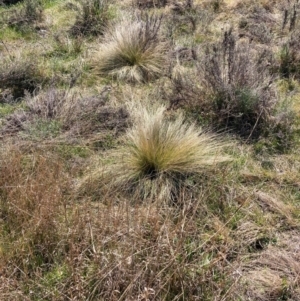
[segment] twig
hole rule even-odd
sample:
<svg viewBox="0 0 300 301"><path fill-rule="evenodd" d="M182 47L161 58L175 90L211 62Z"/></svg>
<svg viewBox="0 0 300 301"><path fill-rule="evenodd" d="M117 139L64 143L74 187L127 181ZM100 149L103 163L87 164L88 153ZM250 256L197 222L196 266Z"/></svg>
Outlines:
<svg viewBox="0 0 300 301"><path fill-rule="evenodd" d="M6 45L2 39L0 39L1 42L6 50L11 61L12 63L13 61L13 57L11 56L9 51Z"/></svg>
<svg viewBox="0 0 300 301"><path fill-rule="evenodd" d="M251 137L255 129L262 114L264 109L262 108L260 113L255 123L255 124L252 129L248 137L245 142L247 143Z"/></svg>

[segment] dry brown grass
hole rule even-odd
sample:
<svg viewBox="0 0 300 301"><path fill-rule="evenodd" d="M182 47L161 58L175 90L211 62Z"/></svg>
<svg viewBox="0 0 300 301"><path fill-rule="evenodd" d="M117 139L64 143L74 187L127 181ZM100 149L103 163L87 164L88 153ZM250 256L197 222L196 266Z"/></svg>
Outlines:
<svg viewBox="0 0 300 301"><path fill-rule="evenodd" d="M287 223L292 223L292 207L287 204L284 204L281 200L261 191L257 191L256 193L255 191L255 196L257 199L258 204L262 207L263 210L267 210L273 212L278 213L283 217L287 219Z"/></svg>
<svg viewBox="0 0 300 301"><path fill-rule="evenodd" d="M298 247L299 241L297 232L291 232L288 234L278 235L278 246L270 246L260 254L252 256L248 262L243 264L240 268L242 275L241 280L242 284L241 288L245 291L240 294L240 298L249 298L252 300L299 300L299 268L300 270L298 251ZM285 247L285 249L280 248L280 245Z"/></svg>
<svg viewBox="0 0 300 301"><path fill-rule="evenodd" d="M126 299L139 300L147 297L151 300L175 299L184 296L190 300L197 300L198 296L213 296L221 296L229 284L222 275L222 289L213 287L211 280L216 272L226 274L222 253L231 248L230 234L225 225L216 215L211 226L207 216L209 211L203 198L187 200L181 209L173 207L162 206L157 203L142 203L132 206L131 201L124 199L117 201L102 196L97 203L90 202L74 203L70 197L69 176L64 170L64 165L49 153L40 153L11 148L1 154L2 160L1 171L1 255L2 281L0 287L0 297L6 300L26 300L32 296L49 300L60 300L61 294L66 298L73 299L79 297L85 300L119 300ZM209 235L202 232L203 227L214 229ZM25 289L28 285L32 287L30 293ZM221 240L216 239L220 234ZM197 224L201 220L202 226Z"/></svg>
<svg viewBox="0 0 300 301"><path fill-rule="evenodd" d="M252 252L264 249L273 236L272 229L271 227L263 227L251 221L244 220L238 227L233 235L238 246L240 252L244 251L248 251Z"/></svg>
<svg viewBox="0 0 300 301"><path fill-rule="evenodd" d="M39 266L53 263L56 257L55 253L60 243L60 228L61 216L58 215L63 211L66 200L64 193L68 184L68 178L63 175L61 163L54 158L46 154L31 153L24 154L14 147L1 152L0 182L1 192L1 234L2 238L1 249L1 264L4 269L3 263L9 271L19 273L26 275L36 270ZM10 265L6 266L9 261Z"/></svg>

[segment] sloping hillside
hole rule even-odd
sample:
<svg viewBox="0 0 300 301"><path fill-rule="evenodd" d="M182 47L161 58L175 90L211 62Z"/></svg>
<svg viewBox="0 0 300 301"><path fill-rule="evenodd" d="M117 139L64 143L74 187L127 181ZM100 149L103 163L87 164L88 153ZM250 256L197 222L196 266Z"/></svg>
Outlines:
<svg viewBox="0 0 300 301"><path fill-rule="evenodd" d="M298 0L285 1L277 0L177 0L0 0L0 138L0 300L14 301L19 300L124 300L129 301L170 300L253 300L257 301L300 300L300 155L299 151L300 91L300 4Z"/></svg>

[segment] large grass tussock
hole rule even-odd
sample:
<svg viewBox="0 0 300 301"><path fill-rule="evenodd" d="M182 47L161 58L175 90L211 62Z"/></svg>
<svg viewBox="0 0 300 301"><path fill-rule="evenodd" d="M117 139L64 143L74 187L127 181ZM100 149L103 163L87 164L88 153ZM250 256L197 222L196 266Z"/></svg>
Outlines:
<svg viewBox="0 0 300 301"><path fill-rule="evenodd" d="M165 107L162 106L155 109L136 105L128 110L132 113L133 124L132 128L128 130L125 137L126 143L123 149L118 152L118 163L104 173L113 185L115 190L116 186L123 191L129 191L134 194L136 193L138 198L163 199L171 199L175 200L179 197L182 190L188 187L199 187L199 185L190 184L194 181L193 177L197 175L203 174L207 167L228 160L228 157L221 154L222 149L227 143L220 142L216 136L205 132L198 128L193 124L189 124L185 122L184 118L181 114L173 120L169 120L165 115Z"/></svg>
<svg viewBox="0 0 300 301"><path fill-rule="evenodd" d="M138 107L135 112L135 122L133 128L128 132L127 137L129 142L128 147L128 156L127 163L132 171L132 177L142 177L155 176L163 173L170 174L174 173L183 174L188 174L202 171L204 166L211 165L220 161L223 161L223 157L216 156L216 153L219 149L220 145L216 140L214 136L204 133L201 129L197 129L195 125L184 122L184 117L181 115L172 121L167 120L164 115L165 107L160 107L156 110Z"/></svg>

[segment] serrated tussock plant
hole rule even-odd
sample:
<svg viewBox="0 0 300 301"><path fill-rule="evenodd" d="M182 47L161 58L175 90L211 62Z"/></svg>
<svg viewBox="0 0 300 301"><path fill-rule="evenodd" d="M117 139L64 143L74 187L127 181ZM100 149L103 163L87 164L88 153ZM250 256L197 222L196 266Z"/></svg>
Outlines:
<svg viewBox="0 0 300 301"><path fill-rule="evenodd" d="M171 120L165 117L165 107L163 106L156 108L145 108L140 105L136 105L128 110L132 113L133 126L128 130L125 137L126 141L126 145L118 154L119 162L103 174L112 180L113 185L137 195L138 198L143 198L172 200L176 200L179 196L182 190L187 188L191 183L187 180L204 173L207 167L229 160L228 156L222 154L222 150L227 143L220 141L216 135L210 134L195 126L197 125L186 123L182 114Z"/></svg>
<svg viewBox="0 0 300 301"><path fill-rule="evenodd" d="M162 42L159 36L159 31L161 24L161 17L146 15L138 17L132 21L123 21L107 31L99 51L95 55L93 59L92 66L95 73L101 76L109 76L130 82L146 82L160 76L163 72L163 68L165 64L166 43Z"/></svg>

